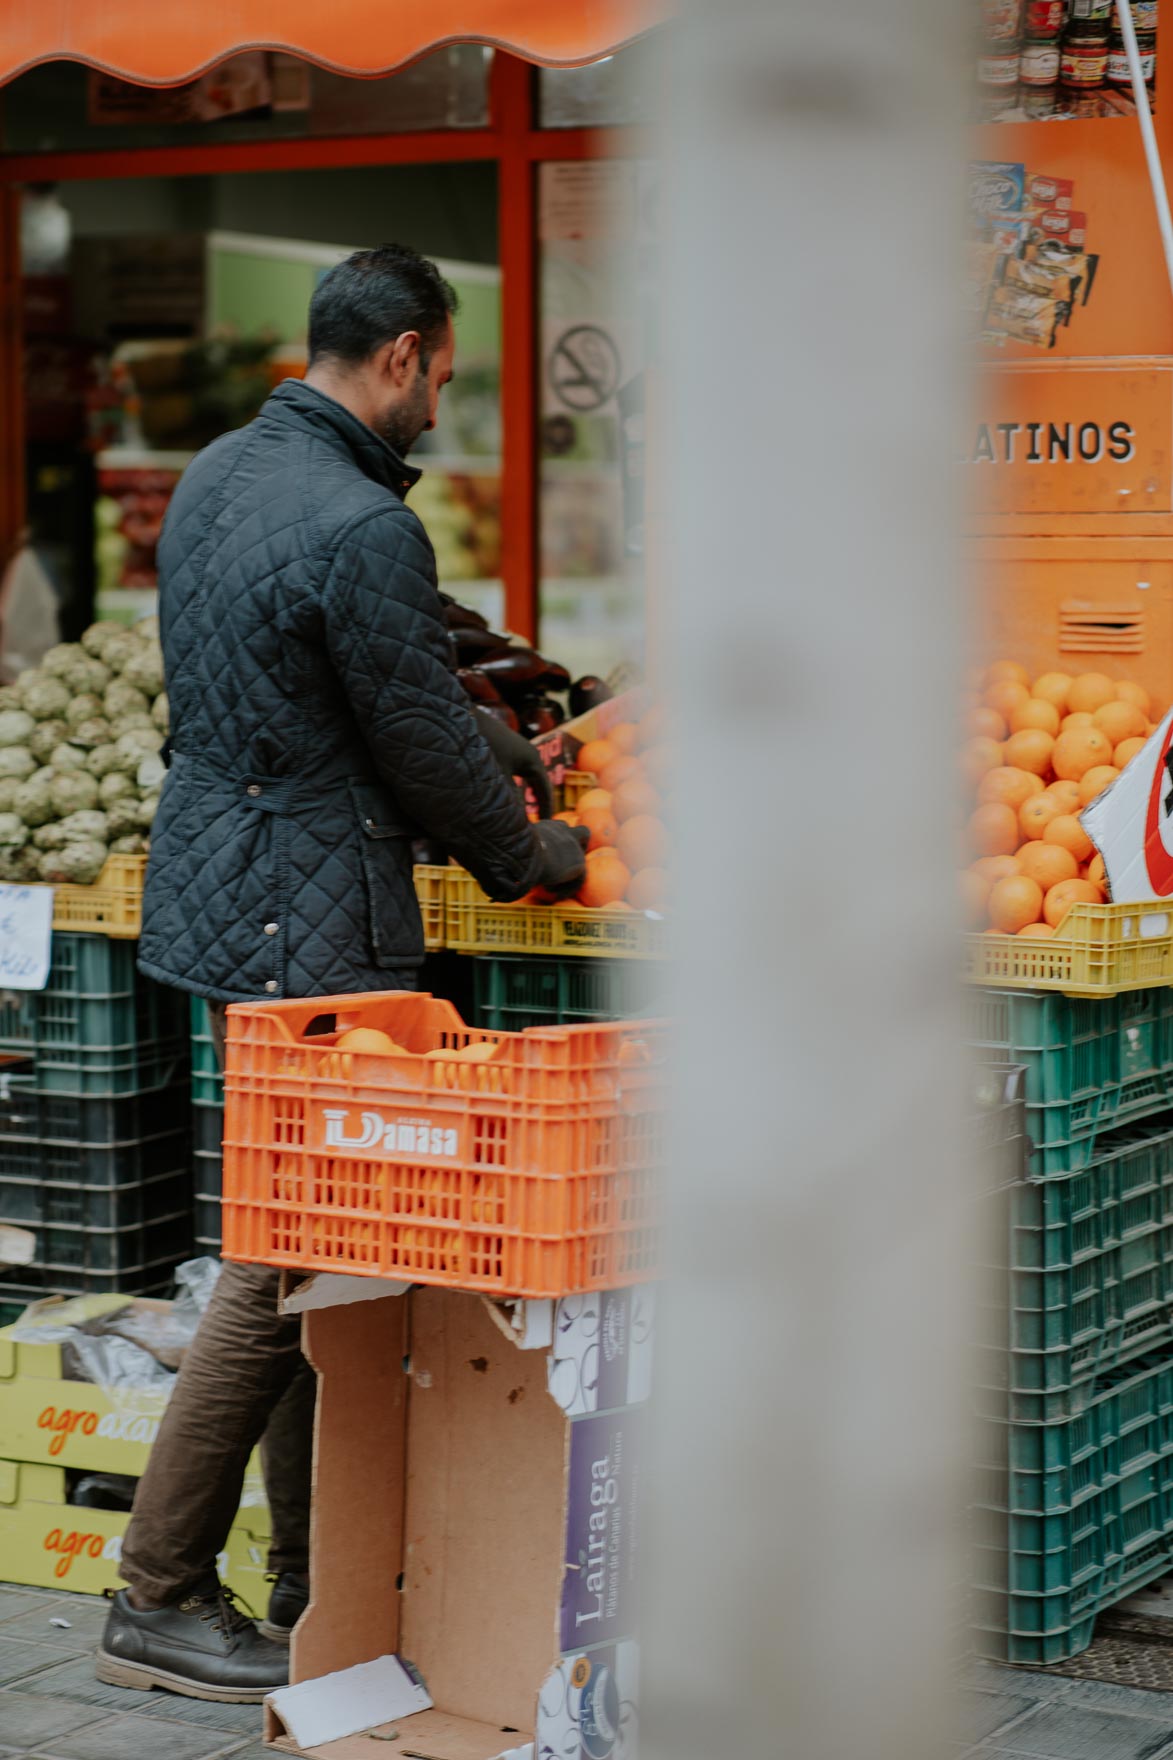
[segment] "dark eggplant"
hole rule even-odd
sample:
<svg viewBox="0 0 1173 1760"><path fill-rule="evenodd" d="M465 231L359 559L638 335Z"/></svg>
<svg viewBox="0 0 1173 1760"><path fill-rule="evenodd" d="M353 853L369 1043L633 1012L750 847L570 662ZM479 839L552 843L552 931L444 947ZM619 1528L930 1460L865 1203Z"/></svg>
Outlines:
<svg viewBox="0 0 1173 1760"><path fill-rule="evenodd" d="M520 701L517 707L522 732L532 740L554 731L566 718L565 710L554 698L540 696L528 696Z"/></svg>
<svg viewBox="0 0 1173 1760"><path fill-rule="evenodd" d="M501 702L484 705L485 711L503 722L515 732L521 732L518 717L512 708Z"/></svg>
<svg viewBox="0 0 1173 1760"><path fill-rule="evenodd" d="M577 717L611 698L612 693L603 680L593 675L585 675L574 682L570 690L570 711L572 717Z"/></svg>
<svg viewBox="0 0 1173 1760"><path fill-rule="evenodd" d="M472 659L478 659L482 653L499 650L509 650L508 637L487 628L462 626L451 630L451 634L462 654L466 654Z"/></svg>
<svg viewBox="0 0 1173 1760"><path fill-rule="evenodd" d="M487 707L499 705L503 702L500 693L494 684L478 670L470 668L457 669L456 677L472 700Z"/></svg>
<svg viewBox="0 0 1173 1760"><path fill-rule="evenodd" d="M549 663L540 655L528 648L513 647L496 654L487 655L483 660L478 661L478 668L504 689L527 687L531 692L538 681L545 678L549 670Z"/></svg>
<svg viewBox="0 0 1173 1760"><path fill-rule="evenodd" d="M446 621L450 629L471 629L488 630L488 620L483 615L469 607L464 606L454 601L446 601L444 608Z"/></svg>
<svg viewBox="0 0 1173 1760"><path fill-rule="evenodd" d="M555 662L545 661L546 669L538 683L540 689L545 692L553 691L562 692L569 689L571 682L570 675L566 668Z"/></svg>

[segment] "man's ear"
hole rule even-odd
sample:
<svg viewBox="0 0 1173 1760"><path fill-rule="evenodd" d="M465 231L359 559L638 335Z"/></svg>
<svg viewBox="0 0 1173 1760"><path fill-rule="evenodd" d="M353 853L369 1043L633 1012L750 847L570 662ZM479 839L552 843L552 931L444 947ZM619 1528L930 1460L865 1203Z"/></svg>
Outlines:
<svg viewBox="0 0 1173 1760"><path fill-rule="evenodd" d="M398 390L408 385L414 377L420 350L420 333L413 331L404 331L388 347L388 357L387 370Z"/></svg>

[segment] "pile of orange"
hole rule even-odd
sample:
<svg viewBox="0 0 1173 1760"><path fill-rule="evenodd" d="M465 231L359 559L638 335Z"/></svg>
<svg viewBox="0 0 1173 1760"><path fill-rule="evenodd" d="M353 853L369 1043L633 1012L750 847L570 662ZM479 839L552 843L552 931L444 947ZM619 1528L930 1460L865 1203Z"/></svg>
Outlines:
<svg viewBox="0 0 1173 1760"><path fill-rule="evenodd" d="M670 755L663 739L663 713L654 707L638 722L619 723L601 738L583 744L575 759L576 768L595 777L598 785L580 797L572 810L555 815L568 823L587 827L591 834L586 857L586 877L574 900L588 907L662 911L668 899L668 834L664 819L664 797L670 774ZM531 895L531 902L551 902L546 894Z"/></svg>
<svg viewBox="0 0 1173 1760"><path fill-rule="evenodd" d="M1103 863L1078 817L1136 757L1155 728L1155 708L1143 686L1095 672L1076 675L1051 670L1034 679L1015 661L1000 661L970 678L971 691L964 704L965 736L960 760L968 795L967 866L960 878L968 926L1027 937L1053 937L1073 903L1102 903L1108 897Z"/></svg>

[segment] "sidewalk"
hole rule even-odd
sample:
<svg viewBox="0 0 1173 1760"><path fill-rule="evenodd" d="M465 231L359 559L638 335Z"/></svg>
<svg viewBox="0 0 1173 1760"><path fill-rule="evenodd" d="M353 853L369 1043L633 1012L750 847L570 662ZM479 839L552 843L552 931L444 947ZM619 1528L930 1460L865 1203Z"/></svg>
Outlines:
<svg viewBox="0 0 1173 1760"><path fill-rule="evenodd" d="M273 1760L273 1751L261 1746L261 1706L219 1705L163 1692L137 1692L101 1684L94 1679L92 1656L106 1618L107 1604L101 1598L0 1585L0 1756L32 1760L228 1760ZM54 1618L69 1621L68 1629L49 1623Z"/></svg>

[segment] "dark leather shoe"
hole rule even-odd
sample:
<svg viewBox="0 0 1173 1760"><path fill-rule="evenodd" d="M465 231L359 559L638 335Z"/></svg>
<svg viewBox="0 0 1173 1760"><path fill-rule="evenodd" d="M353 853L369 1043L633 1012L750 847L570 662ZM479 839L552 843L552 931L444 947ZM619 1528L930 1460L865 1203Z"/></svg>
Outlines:
<svg viewBox="0 0 1173 1760"><path fill-rule="evenodd" d="M234 1605L231 1591L213 1581L188 1594L180 1601L154 1610L135 1609L124 1590L115 1594L96 1660L96 1678L109 1684L145 1690L159 1688L195 1698L230 1703L254 1703L288 1682L288 1651L261 1637L253 1623Z"/></svg>
<svg viewBox="0 0 1173 1760"><path fill-rule="evenodd" d="M259 1632L273 1643L288 1645L293 1628L309 1603L309 1575L286 1572L275 1577L266 1618L259 1623Z"/></svg>

